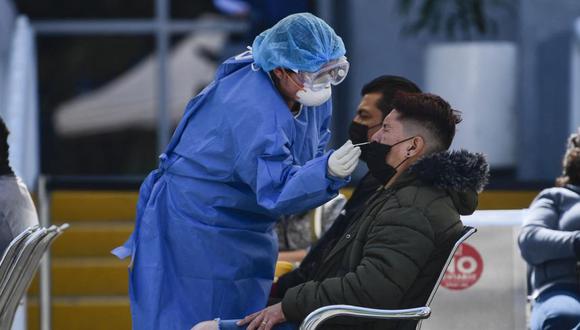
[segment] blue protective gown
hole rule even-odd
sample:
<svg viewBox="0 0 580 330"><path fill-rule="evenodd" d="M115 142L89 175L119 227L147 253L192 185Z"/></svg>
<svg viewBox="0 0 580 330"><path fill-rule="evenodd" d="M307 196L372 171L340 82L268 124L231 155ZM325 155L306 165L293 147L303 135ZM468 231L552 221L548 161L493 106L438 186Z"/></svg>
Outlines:
<svg viewBox="0 0 580 330"><path fill-rule="evenodd" d="M165 152L160 158L160 166L147 177L140 189L135 230L128 242L113 252L120 257L133 256L129 275L133 329L188 329L197 322L218 317L225 319L240 318L265 307L277 258L277 239L273 229L278 215L305 211L322 204L332 198L348 181L327 177L327 158L331 152L323 153L329 138L328 126L331 118L331 101L317 107L304 107L295 118L265 72L251 70L252 56L231 58L220 67L213 82L188 103L183 118Z"/></svg>

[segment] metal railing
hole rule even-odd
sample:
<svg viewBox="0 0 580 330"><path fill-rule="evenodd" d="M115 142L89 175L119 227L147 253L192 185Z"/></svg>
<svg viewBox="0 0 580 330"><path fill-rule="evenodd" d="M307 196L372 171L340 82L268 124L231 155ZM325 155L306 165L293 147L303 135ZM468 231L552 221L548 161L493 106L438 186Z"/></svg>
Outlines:
<svg viewBox="0 0 580 330"><path fill-rule="evenodd" d="M138 190L140 184L144 177L139 176L40 176L38 182L38 197L39 219L41 226L47 228L52 225L51 212L52 192L56 190ZM40 330L50 330L52 322L51 311L51 254L49 249L46 253L40 266L39 289L40 325Z"/></svg>

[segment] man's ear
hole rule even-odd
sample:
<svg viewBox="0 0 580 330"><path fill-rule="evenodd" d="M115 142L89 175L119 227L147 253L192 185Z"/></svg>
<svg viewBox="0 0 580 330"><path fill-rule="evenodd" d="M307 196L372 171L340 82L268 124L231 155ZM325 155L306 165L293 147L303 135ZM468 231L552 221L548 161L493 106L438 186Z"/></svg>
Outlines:
<svg viewBox="0 0 580 330"><path fill-rule="evenodd" d="M422 154L422 153L426 146L424 138L421 136L416 136L411 140L411 144L407 147L407 156L412 157L416 155Z"/></svg>

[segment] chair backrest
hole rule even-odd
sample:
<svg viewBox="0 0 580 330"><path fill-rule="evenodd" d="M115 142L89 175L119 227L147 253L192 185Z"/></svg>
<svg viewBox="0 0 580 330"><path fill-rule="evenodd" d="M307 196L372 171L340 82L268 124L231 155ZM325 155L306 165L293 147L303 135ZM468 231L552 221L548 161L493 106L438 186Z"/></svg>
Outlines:
<svg viewBox="0 0 580 330"><path fill-rule="evenodd" d="M476 228L468 226L464 226L464 227L454 244L449 253L448 257L445 262L432 290L426 303L426 306L430 306L441 282L444 277L445 273L455 254L460 245L476 232L477 230Z"/></svg>
<svg viewBox="0 0 580 330"><path fill-rule="evenodd" d="M1 293L3 288L8 277L7 275L11 267L14 262L19 250L26 239L35 231L40 228L37 226L31 226L26 229L13 239L8 246L4 251L2 258L0 261L0 291Z"/></svg>
<svg viewBox="0 0 580 330"><path fill-rule="evenodd" d="M431 304L439 287L441 282L443 279L447 269L460 245L464 242L478 230L473 227L468 226L464 226L461 232L453 245L450 250L447 258L429 296L426 302L425 306L429 307ZM421 327L423 320L419 320L416 325L416 329L419 330Z"/></svg>
<svg viewBox="0 0 580 330"><path fill-rule="evenodd" d="M12 262L6 272L2 285L0 288L0 313L2 313L10 296L10 293L14 284L17 279L17 273L16 269L22 269L30 256L34 248L46 234L46 229L40 228L29 235L28 235L26 239L19 245L15 251L15 255Z"/></svg>
<svg viewBox="0 0 580 330"><path fill-rule="evenodd" d="M447 268L453 259L454 255L461 244L477 231L477 229L466 225L456 239L448 244L445 249L446 251L442 251L443 255L436 258L438 265L442 264L441 270L437 278L429 277L435 281L433 287L428 297L424 306L399 310L386 310L372 309L355 306L341 305L334 305L322 307L310 313L302 323L299 329L316 329L316 327L327 319L337 316L350 316L379 319L400 320L408 320L408 322L416 322L416 329L420 329L422 320L429 317L431 311L429 307L446 272ZM448 251L447 257L444 263L442 262L446 252Z"/></svg>
<svg viewBox="0 0 580 330"><path fill-rule="evenodd" d="M10 328L19 302L26 291L31 282L43 256L53 242L69 225L65 224L60 227L52 226L47 229L41 228L42 233L30 240L26 246L20 251L17 262L13 268L11 274L9 275L10 281L3 294L0 302L1 306L0 317L0 329Z"/></svg>

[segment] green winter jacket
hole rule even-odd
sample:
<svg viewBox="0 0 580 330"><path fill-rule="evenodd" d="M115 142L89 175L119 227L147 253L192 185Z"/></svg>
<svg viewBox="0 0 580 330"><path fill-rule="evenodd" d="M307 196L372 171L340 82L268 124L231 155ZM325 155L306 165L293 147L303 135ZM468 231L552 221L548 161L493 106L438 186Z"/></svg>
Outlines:
<svg viewBox="0 0 580 330"><path fill-rule="evenodd" d="M282 298L282 309L288 321L299 323L311 312L322 306L344 304L383 309L397 309L424 306L450 249L463 227L460 216L473 213L477 207L478 195L487 181L488 167L483 156L462 151L432 154L419 160L397 179L391 187L379 189L332 249L326 255L314 279L289 289ZM363 319L338 317L328 321L322 329L413 329L417 321L378 321Z"/></svg>

